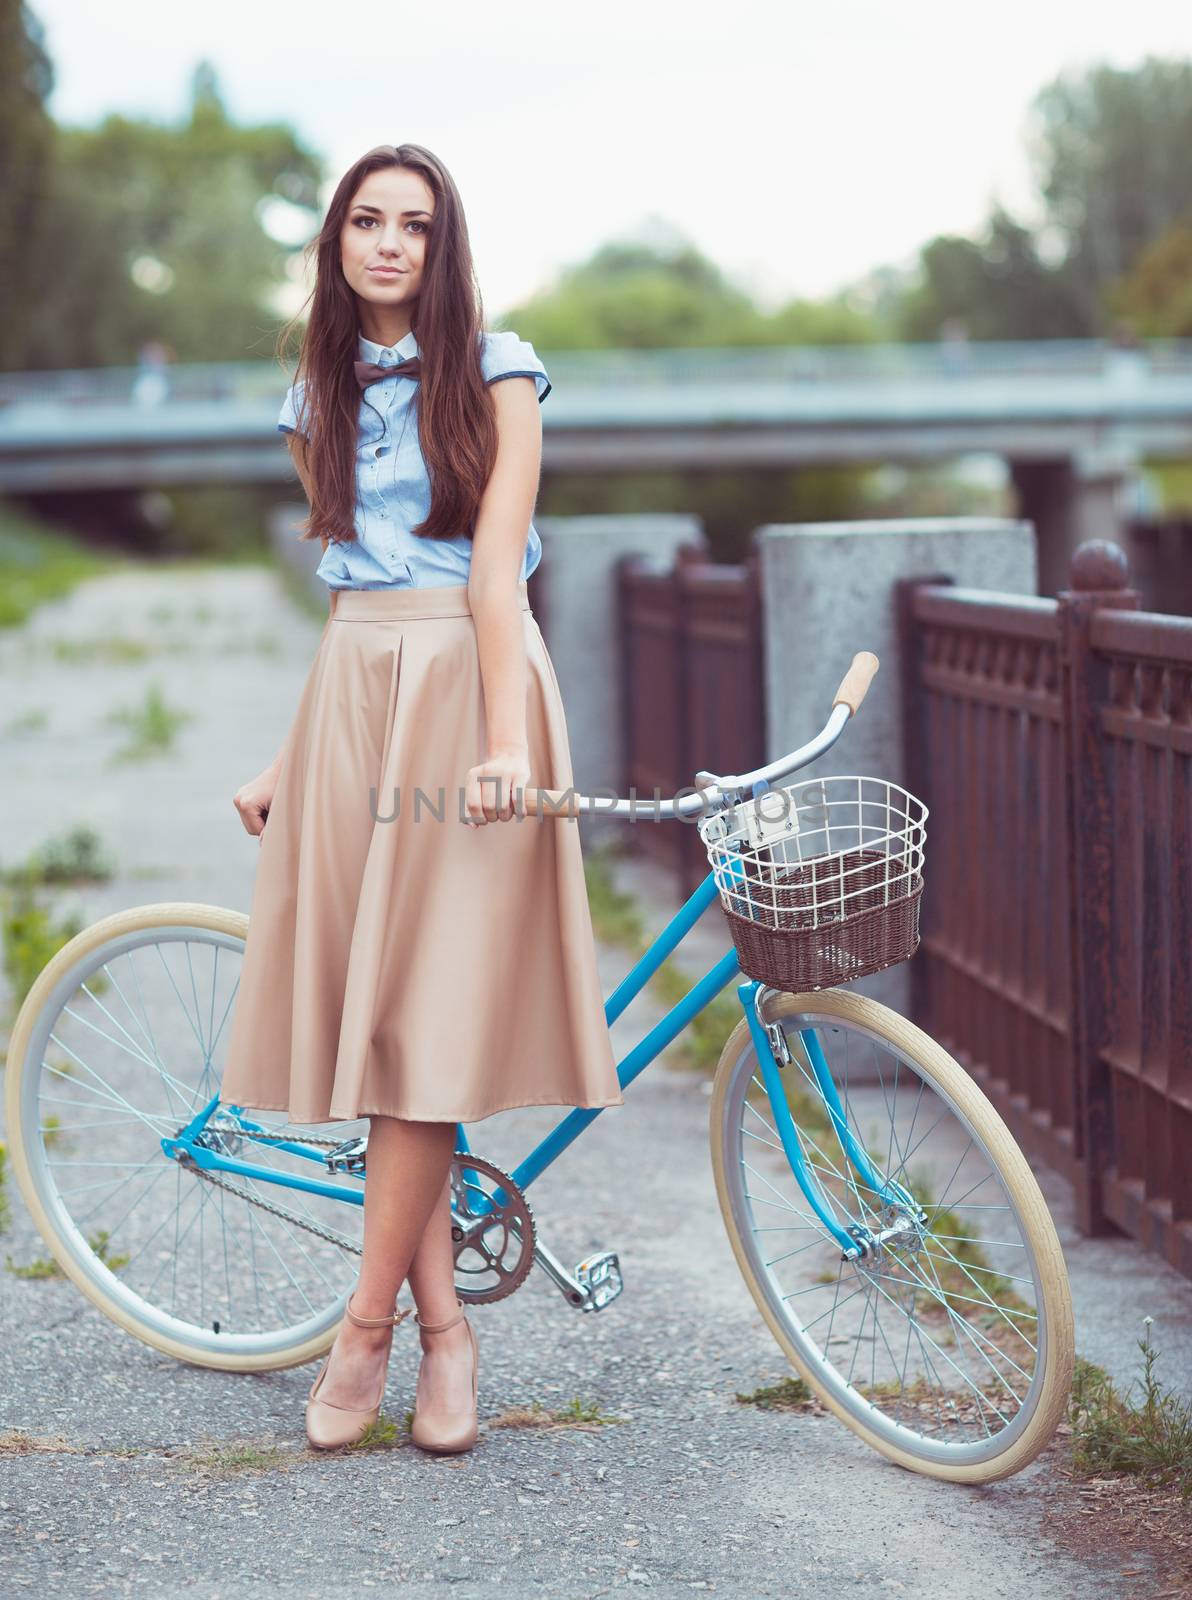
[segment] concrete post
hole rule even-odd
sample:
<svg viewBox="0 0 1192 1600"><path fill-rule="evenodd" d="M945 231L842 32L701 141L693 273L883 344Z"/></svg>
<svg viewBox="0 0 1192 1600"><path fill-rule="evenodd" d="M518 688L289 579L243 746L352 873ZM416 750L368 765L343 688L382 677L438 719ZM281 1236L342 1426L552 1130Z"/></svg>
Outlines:
<svg viewBox="0 0 1192 1600"><path fill-rule="evenodd" d="M642 514L535 518L543 546L539 575L544 588L545 634L566 710L575 786L583 794L613 789L620 794L625 761L621 708L622 684L615 568L622 555L650 556L669 566L679 546L703 535L699 519L688 514ZM583 816L578 824L584 845L634 824Z"/></svg>
<svg viewBox="0 0 1192 1600"><path fill-rule="evenodd" d="M952 577L958 586L1034 596L1037 570L1034 531L1029 523L1007 519L958 517L763 526L755 535L761 558L767 709L767 760L772 760L807 741L826 722L834 692L856 651L872 650L882 663L865 702L835 748L817 762L808 775L872 775L905 783L901 662L898 658L897 580L936 573ZM909 998L906 964L858 981L855 987L906 1014ZM924 893L930 893L931 824L928 820Z"/></svg>

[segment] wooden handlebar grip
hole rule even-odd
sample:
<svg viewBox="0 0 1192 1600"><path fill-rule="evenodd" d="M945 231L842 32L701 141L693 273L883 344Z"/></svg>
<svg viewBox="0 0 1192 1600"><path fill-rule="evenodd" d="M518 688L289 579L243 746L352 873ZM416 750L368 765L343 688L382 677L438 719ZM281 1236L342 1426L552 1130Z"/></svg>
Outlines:
<svg viewBox="0 0 1192 1600"><path fill-rule="evenodd" d="M834 697L833 708L841 704L847 705L854 716L859 709L871 682L879 667L878 658L873 653L863 651L856 654Z"/></svg>

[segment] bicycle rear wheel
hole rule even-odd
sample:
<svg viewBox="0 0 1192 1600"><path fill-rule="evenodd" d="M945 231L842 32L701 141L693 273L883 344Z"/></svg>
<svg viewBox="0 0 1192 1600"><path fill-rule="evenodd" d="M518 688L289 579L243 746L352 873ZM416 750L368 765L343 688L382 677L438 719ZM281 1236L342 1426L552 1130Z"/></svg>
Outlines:
<svg viewBox="0 0 1192 1600"><path fill-rule="evenodd" d="M805 1160L836 1223L875 1243L850 1262L797 1183L778 1132L746 1019L729 1036L718 1064L711 1104L711 1146L717 1194L729 1237L750 1291L781 1348L817 1398L872 1447L899 1464L928 1476L966 1483L990 1482L1021 1470L1048 1444L1064 1414L1073 1373L1074 1333L1069 1285L1058 1236L1030 1166L991 1104L957 1062L921 1029L878 1002L849 991L770 995L765 1016L783 1029L792 1060L779 1070ZM819 1050L832 1077L845 1123L871 1161L868 1183L850 1162L809 1053ZM892 1202L886 1182L896 1184L915 1204Z"/></svg>
<svg viewBox="0 0 1192 1600"><path fill-rule="evenodd" d="M197 1136L203 1148L266 1170L269 1177L202 1171L166 1149L219 1092L224 1042L237 990L248 920L242 913L200 904L163 902L116 913L81 931L50 960L25 999L14 1026L7 1063L7 1125L12 1165L31 1215L60 1267L99 1309L146 1344L191 1363L227 1370L271 1370L309 1362L331 1346L355 1278L363 1221L358 1175L328 1172L321 1149L365 1131L363 1124L338 1124L328 1140L290 1124L282 1112L252 1111L239 1120L219 1105ZM285 1179L311 1180L345 1191L343 1199L287 1185ZM290 1148L247 1135L250 1124L276 1136L283 1128Z"/></svg>

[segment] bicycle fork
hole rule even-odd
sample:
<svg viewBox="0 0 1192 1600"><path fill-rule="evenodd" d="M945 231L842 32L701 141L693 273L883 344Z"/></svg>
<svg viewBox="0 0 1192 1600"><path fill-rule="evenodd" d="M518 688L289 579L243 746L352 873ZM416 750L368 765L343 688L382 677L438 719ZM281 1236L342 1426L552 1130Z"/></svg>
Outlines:
<svg viewBox="0 0 1192 1600"><path fill-rule="evenodd" d="M764 1019L765 1000L777 992L758 980L747 980L736 987L746 1016L777 1131L792 1172L806 1200L828 1233L840 1244L844 1260L857 1260L882 1247L886 1237L902 1234L902 1224L877 1233L862 1224L841 1225L805 1154L786 1094L782 1071L793 1059L781 1022ZM851 1130L815 1029L806 1027L798 1032L817 1086L846 1161L861 1182L875 1197L875 1202L909 1214L921 1226L928 1218L906 1188L881 1174Z"/></svg>

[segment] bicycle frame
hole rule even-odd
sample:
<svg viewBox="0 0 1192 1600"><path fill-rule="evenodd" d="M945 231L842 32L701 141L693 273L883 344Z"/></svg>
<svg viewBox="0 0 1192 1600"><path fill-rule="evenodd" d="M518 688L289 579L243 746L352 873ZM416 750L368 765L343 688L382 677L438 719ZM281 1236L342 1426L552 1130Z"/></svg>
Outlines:
<svg viewBox="0 0 1192 1600"><path fill-rule="evenodd" d="M617 1064L618 1080L622 1093L724 987L738 978L737 994L746 1017L780 1139L799 1186L828 1234L838 1242L846 1259L853 1259L868 1252L869 1238L865 1230L848 1231L841 1227L804 1154L783 1086L780 1067L791 1059L779 1026L763 1027L759 1012L765 986L743 975L732 946ZM614 815L657 819L687 817L710 802L732 801L777 778L807 766L832 747L861 702L878 663L876 657L863 652L855 657L838 691L827 724L812 740L784 757L747 774L719 778L703 771L695 776L700 788L654 806L617 798L611 807L581 795L584 809ZM163 1153L210 1171L224 1172L362 1206L364 1191L263 1168L222 1153L206 1143L208 1124L221 1103L217 1094L176 1137L162 1140ZM606 1024L611 1026L720 893L711 870L649 946L604 1004ZM845 1157L862 1182L889 1205L919 1211L905 1190L880 1176L847 1125L838 1094L814 1029L799 1032ZM509 1177L524 1191L606 1108L576 1108L569 1112L517 1165ZM300 1140L270 1141L269 1146L326 1166L328 1157ZM235 1135L249 1137L270 1132L234 1105L227 1108L237 1119ZM470 1151L463 1123L457 1124L456 1150ZM778 1046L783 1061L776 1061L773 1046Z"/></svg>
<svg viewBox="0 0 1192 1600"><path fill-rule="evenodd" d="M732 946L617 1064L618 1081L623 1092L733 979L740 979L736 991L747 1020L776 1127L797 1183L827 1232L839 1243L845 1257L852 1260L865 1253L865 1242L840 1226L806 1158L788 1102L774 1043L759 1015L759 999L766 986L742 974ZM222 1172L362 1206L363 1183L356 1189L267 1168L222 1153L205 1143L208 1125L221 1105L216 1094L176 1137L161 1140L165 1155L190 1161L204 1170ZM606 1022L611 1026L719 895L711 870L644 952L605 1003ZM907 1192L880 1176L847 1125L838 1094L814 1028L798 1031L843 1151L863 1184L894 1206L914 1205ZM511 1178L523 1190L558 1158L605 1108L574 1108L512 1169ZM269 1149L282 1150L320 1165L326 1164L326 1153L297 1139L290 1141L269 1140ZM270 1131L250 1118L243 1108L232 1105L224 1108L237 1117L236 1134L249 1138ZM470 1151L464 1124L457 1124L456 1150ZM784 1044L779 1052L790 1060Z"/></svg>

